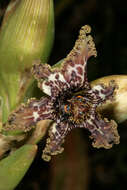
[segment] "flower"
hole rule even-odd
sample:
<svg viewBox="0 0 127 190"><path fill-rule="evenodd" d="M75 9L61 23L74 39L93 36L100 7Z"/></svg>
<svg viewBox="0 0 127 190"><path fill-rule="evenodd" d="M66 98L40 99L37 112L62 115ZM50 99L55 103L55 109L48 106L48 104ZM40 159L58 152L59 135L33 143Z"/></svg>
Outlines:
<svg viewBox="0 0 127 190"><path fill-rule="evenodd" d="M24 131L30 130L38 121L48 119L53 120L53 123L49 130L49 136L46 143L46 147L44 148L42 156L44 160L49 161L51 157L51 155L55 155L62 152L63 148L61 147L68 132L75 128L85 128L89 130L91 134L91 138L93 139L93 146L98 148L102 147L107 148L111 148L113 144L119 144L119 136L117 130L117 125L114 120L109 121L106 118L102 119L96 108L107 100L111 100L115 89L115 85L112 80L107 87L102 84L99 84L93 87L90 86L87 79L87 69L86 67L88 58L92 56L96 56L96 52L95 45L92 38L88 33L90 33L91 29L88 25L81 28L78 40L77 40L73 49L69 54L64 60L60 68L56 67L52 68L47 64L41 64L40 61L36 61L32 69L32 73L38 81L38 85L41 90L47 95L39 100L33 99L28 101L27 105L21 105L15 112L10 115L8 122L5 126L6 130L18 128L24 129Z"/></svg>

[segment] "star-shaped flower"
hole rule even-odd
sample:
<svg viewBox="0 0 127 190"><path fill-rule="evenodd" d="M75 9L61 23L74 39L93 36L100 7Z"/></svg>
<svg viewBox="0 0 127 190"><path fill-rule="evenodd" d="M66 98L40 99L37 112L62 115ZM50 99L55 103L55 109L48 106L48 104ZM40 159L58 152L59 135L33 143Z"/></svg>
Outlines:
<svg viewBox="0 0 127 190"><path fill-rule="evenodd" d="M85 26L81 28L78 40L77 40L73 49L69 54L63 61L61 66L52 68L47 64L42 64L38 61L36 61L32 69L32 72L38 81L38 85L41 90L47 95L39 100L33 99L28 101L27 105L21 105L15 112L10 115L8 122L5 127L7 129L12 128L10 129L19 128L24 129L24 131L30 130L31 126L35 126L38 121L49 119L54 121L49 131L49 136L47 140L45 149L43 151L43 159L50 160L51 155L55 155L63 151L62 145L67 134L74 128L85 128L89 130L91 134L91 138L93 139L93 146L98 147L111 148L113 144L119 144L119 136L117 132L117 126L115 121L108 121L108 119L102 119L100 115L97 111L97 107L103 103L107 100L111 100L113 96L115 86L112 81L109 86L105 86L101 84L97 85L92 88L88 82L87 77L87 72L86 67L88 58L92 56L96 56L96 52L95 45L91 36L87 35L91 30L89 26Z"/></svg>

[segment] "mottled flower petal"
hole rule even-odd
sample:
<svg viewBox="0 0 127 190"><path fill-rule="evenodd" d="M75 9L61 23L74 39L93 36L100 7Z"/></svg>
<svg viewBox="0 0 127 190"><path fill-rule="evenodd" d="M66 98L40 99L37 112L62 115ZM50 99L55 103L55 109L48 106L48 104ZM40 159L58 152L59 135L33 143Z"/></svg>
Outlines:
<svg viewBox="0 0 127 190"><path fill-rule="evenodd" d="M56 155L63 152L64 148L60 146L63 144L63 143L66 136L69 131L68 124L67 122L60 122L59 124L55 123L54 122L49 131L49 138L47 140L45 150L44 148L42 157L45 161L49 161L51 159L51 155Z"/></svg>
<svg viewBox="0 0 127 190"><path fill-rule="evenodd" d="M105 117L105 119L102 119L99 114L96 113L95 117L92 118L92 117L88 120L86 121L85 126L91 133L91 137L93 140L93 141L92 145L97 148L104 148L108 149L112 147L113 144L119 144L119 137L117 129L117 125L115 121L111 120L112 121L108 121Z"/></svg>
<svg viewBox="0 0 127 190"><path fill-rule="evenodd" d="M27 105L22 104L18 109L11 114L8 120L8 123L5 124L4 130L9 130L20 129L26 132L27 131L31 130L31 127L35 125L38 121L43 120L49 119L53 119L53 108L52 104L48 98L46 97L45 97L40 100L32 99L30 99L27 104Z"/></svg>
<svg viewBox="0 0 127 190"><path fill-rule="evenodd" d="M78 87L78 89L84 85L86 85L87 80L87 76L86 67L88 58L92 56L96 56L97 54L94 42L93 43L93 39L91 35L86 35L91 32L91 28L90 27L86 25L81 28L80 33L78 39L75 44L74 48L72 50L65 59L63 63L63 65L62 72L67 82L73 87Z"/></svg>
<svg viewBox="0 0 127 190"><path fill-rule="evenodd" d="M46 64L44 65L40 63L39 62L41 61L36 61L36 63L33 67L32 71L35 77L38 81L38 85L40 89L42 89L44 93L45 93L53 98L56 98L62 91L67 89L70 88L70 84L68 84L63 75L60 71L59 69L52 69L50 65Z"/></svg>
<svg viewBox="0 0 127 190"><path fill-rule="evenodd" d="M60 69L56 68L52 69L48 64L43 65L37 62L33 67L32 71L35 76L35 77L39 82L39 86L47 95L55 97L61 93L62 92L68 89L73 89L77 90L84 86L84 88L88 85L87 80L86 66L88 58L92 56L96 56L96 52L95 45L91 36L89 34L87 37L87 33L90 33L91 29L89 26L85 26L81 28L78 40L77 40L73 49L64 60L62 64Z"/></svg>
<svg viewBox="0 0 127 190"><path fill-rule="evenodd" d="M108 99L111 100L112 100L115 88L116 88L116 86L114 82L115 81L110 81L109 85L107 86L102 85L104 84L99 84L93 87L88 93L92 94L92 96L94 96L95 101L97 100L98 102L98 106L100 101L100 103L102 103L108 100Z"/></svg>

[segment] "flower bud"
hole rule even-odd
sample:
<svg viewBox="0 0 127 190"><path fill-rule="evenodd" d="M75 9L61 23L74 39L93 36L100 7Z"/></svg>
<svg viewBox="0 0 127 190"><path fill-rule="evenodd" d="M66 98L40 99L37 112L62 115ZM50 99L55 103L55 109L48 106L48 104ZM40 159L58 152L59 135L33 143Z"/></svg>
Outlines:
<svg viewBox="0 0 127 190"><path fill-rule="evenodd" d="M1 103L2 101L2 119L4 123L8 116L9 112L13 110L23 99L26 91L33 80L30 70L31 70L32 63L34 59L40 59L44 62L47 61L52 45L54 33L54 25L53 4L53 0L12 0L7 9L4 17L0 35L0 90L0 94L2 98Z"/></svg>

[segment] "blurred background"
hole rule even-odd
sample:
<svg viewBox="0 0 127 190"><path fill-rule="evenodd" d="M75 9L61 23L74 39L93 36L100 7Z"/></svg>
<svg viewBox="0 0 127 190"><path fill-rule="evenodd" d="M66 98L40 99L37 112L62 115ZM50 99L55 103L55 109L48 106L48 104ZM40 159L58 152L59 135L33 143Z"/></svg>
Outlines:
<svg viewBox="0 0 127 190"><path fill-rule="evenodd" d="M94 189L102 190L113 190L126 189L127 173L127 124L126 122L118 126L118 130L121 138L121 142L119 145L115 145L112 149L108 150L92 148L90 139L88 138L89 134L86 130L81 129L77 129L67 136L65 144L65 150L63 154L53 157L52 161L49 163L44 162L41 158L41 153L44 146L46 138L39 144L39 150L36 158L26 175L16 189L17 190L96 190ZM55 8L55 40L51 55L49 60L49 64L53 65L61 59L65 57L73 47L74 43L77 38L79 30L83 25L88 24L92 27L92 35L96 44L98 54L97 58L90 58L88 65L88 76L90 81L100 77L115 74L127 74L127 13L126 2L123 0L79 0L81 1L73 0L54 0ZM10 0L0 0L0 22L1 22L6 8Z"/></svg>

